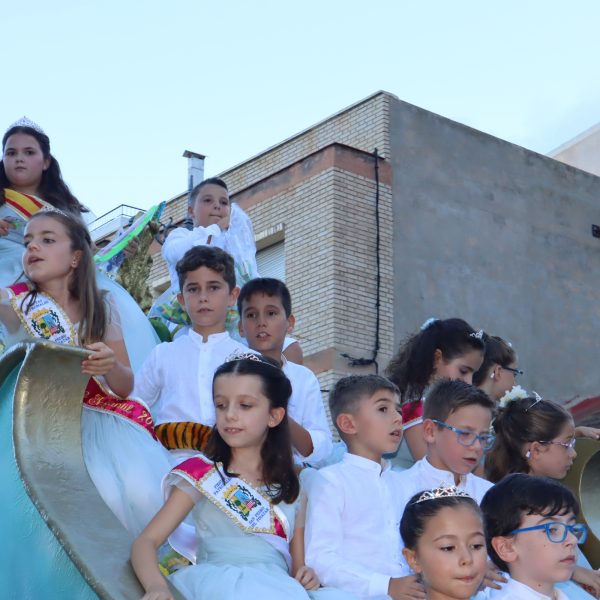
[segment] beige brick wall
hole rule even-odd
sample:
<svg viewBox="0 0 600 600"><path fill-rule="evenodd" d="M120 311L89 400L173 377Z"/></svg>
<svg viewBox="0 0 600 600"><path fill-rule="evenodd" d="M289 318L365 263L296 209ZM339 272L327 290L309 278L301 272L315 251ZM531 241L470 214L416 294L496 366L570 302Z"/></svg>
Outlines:
<svg viewBox="0 0 600 600"><path fill-rule="evenodd" d="M373 152L374 148L378 148L379 154L386 157L390 156L389 105L393 97L385 92L379 92L327 118L323 121L254 157L220 174L227 182L231 192L235 193L280 170L316 151L335 142L345 144L367 152Z"/></svg>

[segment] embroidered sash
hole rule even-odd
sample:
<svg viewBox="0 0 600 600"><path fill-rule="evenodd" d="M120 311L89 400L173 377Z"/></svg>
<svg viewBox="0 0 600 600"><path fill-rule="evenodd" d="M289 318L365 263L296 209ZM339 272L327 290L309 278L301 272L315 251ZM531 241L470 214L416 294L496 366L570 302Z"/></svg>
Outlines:
<svg viewBox="0 0 600 600"><path fill-rule="evenodd" d="M28 220L41 209L51 207L51 205L37 197L32 195L23 194L9 188L4 188L4 199L6 204L23 219Z"/></svg>
<svg viewBox="0 0 600 600"><path fill-rule="evenodd" d="M185 461L172 470L163 484L166 493L167 480L174 475L182 478L192 485L225 514L243 531L260 536L282 554L289 566L291 562L289 543L291 535L289 522L280 508L272 504L267 496L239 477L229 477L202 455Z"/></svg>
<svg viewBox="0 0 600 600"><path fill-rule="evenodd" d="M402 405L403 431L414 425L418 424L422 422L423 414L423 400L419 400L415 401L410 401Z"/></svg>
<svg viewBox="0 0 600 600"><path fill-rule="evenodd" d="M8 288L11 292L10 302L13 309L20 319L26 331L31 337L47 339L59 344L72 345L78 345L78 337L74 326L62 308L47 294L39 292L31 305L26 297L30 290L28 283L19 283ZM94 411L109 413L122 418L146 430L154 439L158 441L154 432L153 420L146 406L140 401L129 399L124 400L114 396L97 378L91 377L85 390L83 404Z"/></svg>

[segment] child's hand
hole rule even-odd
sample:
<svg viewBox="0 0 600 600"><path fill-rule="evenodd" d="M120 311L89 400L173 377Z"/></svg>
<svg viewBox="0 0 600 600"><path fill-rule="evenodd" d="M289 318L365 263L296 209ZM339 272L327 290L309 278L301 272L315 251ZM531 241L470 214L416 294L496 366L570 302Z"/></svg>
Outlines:
<svg viewBox="0 0 600 600"><path fill-rule="evenodd" d="M82 372L91 375L106 375L114 366L116 362L114 351L105 344L101 342L96 342L86 346L86 348L93 351L82 363Z"/></svg>
<svg viewBox="0 0 600 600"><path fill-rule="evenodd" d="M600 439L600 429L586 426L579 426L575 428L575 436L579 438L588 438L598 440Z"/></svg>
<svg viewBox="0 0 600 600"><path fill-rule="evenodd" d="M487 587L494 589L501 589L501 584L506 583L508 580L499 572L498 568L492 561L488 561L486 572L484 579L482 583L482 588Z"/></svg>
<svg viewBox="0 0 600 600"><path fill-rule="evenodd" d="M422 584L415 575L408 576L397 578L391 578L388 589L388 594L395 600L420 600L426 598L425 590Z"/></svg>
<svg viewBox="0 0 600 600"><path fill-rule="evenodd" d="M141 600L174 600L167 587L162 587L152 588L148 590Z"/></svg>
<svg viewBox="0 0 600 600"><path fill-rule="evenodd" d="M10 230L14 228L13 224L9 221L8 220L0 219L0 236L7 236L10 231Z"/></svg>
<svg viewBox="0 0 600 600"><path fill-rule="evenodd" d="M304 565L298 569L295 578L306 590L317 590L320 586L320 582L314 570L311 568Z"/></svg>
<svg viewBox="0 0 600 600"><path fill-rule="evenodd" d="M573 581L574 581L582 586L597 599L600 595L600 572L591 569L580 567L576 567L572 577Z"/></svg>
<svg viewBox="0 0 600 600"><path fill-rule="evenodd" d="M136 237L131 240L123 250L124 256L125 254L125 259L129 259L136 255L139 249L140 245L139 239Z"/></svg>
<svg viewBox="0 0 600 600"><path fill-rule="evenodd" d="M222 232L228 229L230 225L230 213L228 213L228 214L220 219L217 223Z"/></svg>

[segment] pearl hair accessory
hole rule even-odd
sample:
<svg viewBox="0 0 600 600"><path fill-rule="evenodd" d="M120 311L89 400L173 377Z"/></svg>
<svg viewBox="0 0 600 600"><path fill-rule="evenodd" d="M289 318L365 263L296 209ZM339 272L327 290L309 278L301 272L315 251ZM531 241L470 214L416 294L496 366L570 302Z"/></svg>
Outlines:
<svg viewBox="0 0 600 600"><path fill-rule="evenodd" d="M471 337L482 340L481 339L483 338L484 332L481 328L479 331L471 333L470 336Z"/></svg>
<svg viewBox="0 0 600 600"><path fill-rule="evenodd" d="M43 129L36 123L31 120L25 116L24 116L12 124L8 127L7 132L14 128L19 127L26 127L34 130L42 135L46 135Z"/></svg>

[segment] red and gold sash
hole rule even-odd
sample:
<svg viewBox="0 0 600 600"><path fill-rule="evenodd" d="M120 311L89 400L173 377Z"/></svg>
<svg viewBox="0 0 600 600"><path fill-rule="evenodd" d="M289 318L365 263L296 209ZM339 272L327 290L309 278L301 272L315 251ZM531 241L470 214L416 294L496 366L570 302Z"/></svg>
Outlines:
<svg viewBox="0 0 600 600"><path fill-rule="evenodd" d="M35 196L21 193L6 187L4 190L4 199L6 204L23 219L28 220L36 213L43 208L51 208L52 205Z"/></svg>
<svg viewBox="0 0 600 600"><path fill-rule="evenodd" d="M38 292L34 301L31 305L25 298L30 291L30 286L26 283L18 283L8 288L11 293L10 301L13 309L18 316L30 337L47 339L56 343L68 345L78 345L78 337L74 326L64 311L49 295ZM144 429L156 440L152 416L146 406L138 400L126 399L121 399L105 388L97 378L92 377L88 383L83 400L84 405L92 410L111 414L122 418Z"/></svg>

